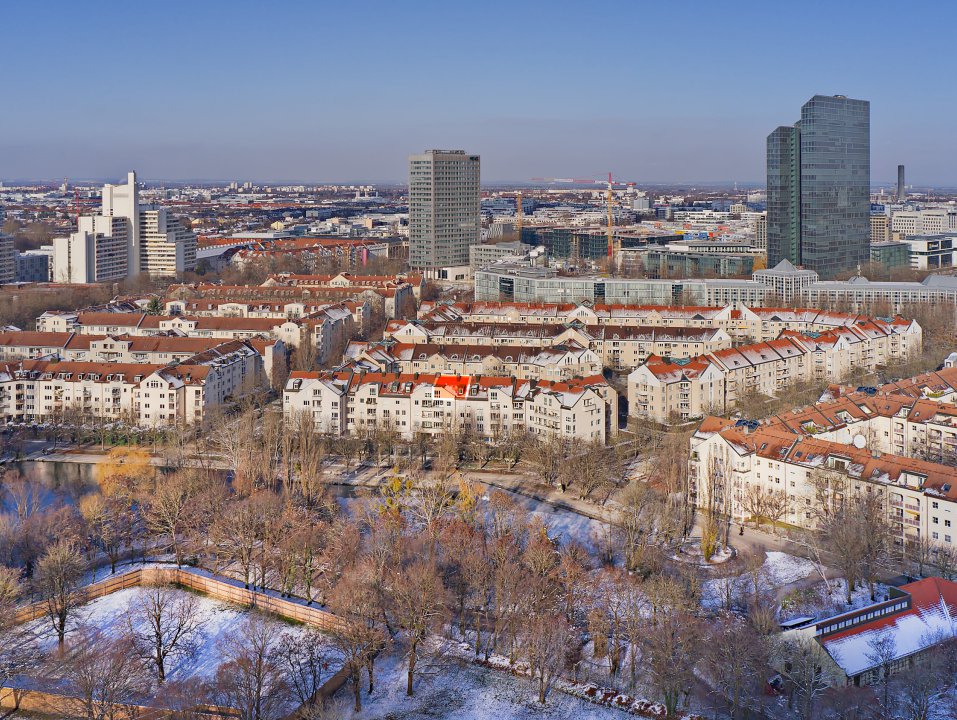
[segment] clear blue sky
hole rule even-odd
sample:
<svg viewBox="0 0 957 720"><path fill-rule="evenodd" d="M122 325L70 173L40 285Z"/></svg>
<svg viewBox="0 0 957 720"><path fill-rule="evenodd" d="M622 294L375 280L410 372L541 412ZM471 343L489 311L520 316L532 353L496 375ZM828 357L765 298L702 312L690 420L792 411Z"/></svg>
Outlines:
<svg viewBox="0 0 957 720"><path fill-rule="evenodd" d="M909 183L957 185L957 94L953 91L957 57L952 48L957 2L816 1L542 2L395 1L263 2L205 0L136 2L47 2L5 2L0 23L3 80L0 107L0 178L119 177L130 167L146 178L180 179L405 181L407 155L431 147L460 147L483 155L483 180L525 180L533 177L600 176L611 169L621 179L643 181L763 181L765 137L775 126L796 121L801 104L814 94L843 94L872 101L872 179L894 179L898 161L907 164Z"/></svg>

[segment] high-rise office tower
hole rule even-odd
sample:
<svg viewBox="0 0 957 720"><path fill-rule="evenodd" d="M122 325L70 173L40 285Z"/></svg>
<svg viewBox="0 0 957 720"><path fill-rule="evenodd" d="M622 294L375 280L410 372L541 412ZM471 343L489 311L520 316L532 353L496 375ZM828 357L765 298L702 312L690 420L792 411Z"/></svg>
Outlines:
<svg viewBox="0 0 957 720"><path fill-rule="evenodd" d="M905 177L905 166L902 164L898 166L897 197L896 199L898 203L902 203L906 200Z"/></svg>
<svg viewBox="0 0 957 720"><path fill-rule="evenodd" d="M469 261L469 246L479 243L481 235L480 194L480 157L461 150L431 150L410 157L409 198L410 264L413 268L428 269L467 265Z"/></svg>
<svg viewBox="0 0 957 720"><path fill-rule="evenodd" d="M782 126L773 131L767 138L768 212L768 264L772 267L783 259L816 271L826 279L867 262L869 257L870 203L869 102L838 96L818 96L813 97L801 108L801 120L792 126Z"/></svg>
<svg viewBox="0 0 957 720"><path fill-rule="evenodd" d="M0 232L0 284L9 283L13 283L16 279L16 261L17 253L15 247L14 237Z"/></svg>
<svg viewBox="0 0 957 720"><path fill-rule="evenodd" d="M195 267L196 237L162 208L139 203L139 189L134 172L129 172L126 184L108 184L104 186L100 214L79 217L77 230L68 237L54 239L53 282L90 283L127 279L143 272L153 276L173 276Z"/></svg>

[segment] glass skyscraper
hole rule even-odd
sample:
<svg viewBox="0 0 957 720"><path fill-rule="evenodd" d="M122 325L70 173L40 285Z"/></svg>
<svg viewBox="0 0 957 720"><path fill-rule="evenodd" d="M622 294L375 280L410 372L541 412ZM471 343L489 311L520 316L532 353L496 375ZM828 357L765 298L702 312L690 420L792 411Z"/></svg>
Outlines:
<svg viewBox="0 0 957 720"><path fill-rule="evenodd" d="M772 267L783 259L816 271L826 280L869 261L870 201L869 102L838 96L814 96L802 108L800 121L792 126L779 127L767 137L768 210L768 264Z"/></svg>

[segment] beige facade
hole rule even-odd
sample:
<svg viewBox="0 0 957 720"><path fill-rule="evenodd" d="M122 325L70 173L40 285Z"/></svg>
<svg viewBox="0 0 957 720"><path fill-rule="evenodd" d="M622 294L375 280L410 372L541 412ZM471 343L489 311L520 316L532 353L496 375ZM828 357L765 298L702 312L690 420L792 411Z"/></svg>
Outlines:
<svg viewBox="0 0 957 720"><path fill-rule="evenodd" d="M385 336L400 342L416 344L488 346L514 346L543 349L572 342L591 349L599 358L604 366L620 371L634 369L652 355L687 358L730 347L733 341L724 330L707 328L619 326L604 325L586 326L579 324L563 325L507 323L491 324L420 321L411 322L393 321L386 326Z"/></svg>
<svg viewBox="0 0 957 720"><path fill-rule="evenodd" d="M345 356L348 361L368 366L382 372L419 373L442 375L465 375L511 377L526 380L562 381L580 377L591 377L602 373L602 362L594 352L573 342L542 349L525 349L518 347L460 346L421 345L398 343L372 343L359 342L351 344Z"/></svg>

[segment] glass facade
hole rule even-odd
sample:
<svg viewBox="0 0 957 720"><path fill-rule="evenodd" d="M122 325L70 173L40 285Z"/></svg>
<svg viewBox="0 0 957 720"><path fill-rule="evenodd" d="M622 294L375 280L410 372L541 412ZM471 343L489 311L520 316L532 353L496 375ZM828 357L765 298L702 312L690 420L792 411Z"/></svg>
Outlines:
<svg viewBox="0 0 957 720"><path fill-rule="evenodd" d="M771 268L785 258L795 264L801 264L800 183L800 141L797 126L784 126L777 129L767 137L767 242L768 264Z"/></svg>
<svg viewBox="0 0 957 720"><path fill-rule="evenodd" d="M802 108L800 121L792 127L779 127L768 138L767 172L768 176L768 261L771 266L784 259L816 271L826 279L855 268L869 260L870 206L869 102L838 96L814 96Z"/></svg>
<svg viewBox="0 0 957 720"><path fill-rule="evenodd" d="M801 259L805 266L818 272L822 278L831 278L843 271L852 270L869 260L870 202L869 102L837 96L815 96L802 107L800 124L801 202Z"/></svg>

